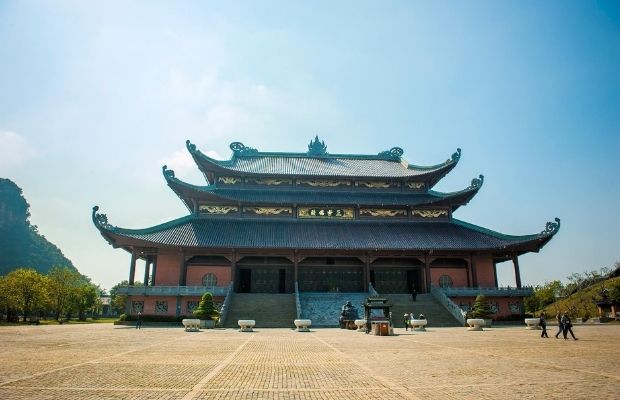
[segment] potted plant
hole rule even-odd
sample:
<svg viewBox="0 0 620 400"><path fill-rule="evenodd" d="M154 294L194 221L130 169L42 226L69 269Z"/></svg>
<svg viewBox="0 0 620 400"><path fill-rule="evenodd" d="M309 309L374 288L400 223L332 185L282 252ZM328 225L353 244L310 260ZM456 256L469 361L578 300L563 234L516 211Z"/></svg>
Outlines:
<svg viewBox="0 0 620 400"><path fill-rule="evenodd" d="M468 318L484 319L485 323L485 326L489 327L492 323L491 315L493 314L489 305L484 295L478 295L475 300L472 310L468 313Z"/></svg>
<svg viewBox="0 0 620 400"><path fill-rule="evenodd" d="M193 311L193 315L200 320L200 324L201 328L214 328L216 321L219 316L219 312L215 308L212 294L209 292L205 292L202 297L198 307Z"/></svg>

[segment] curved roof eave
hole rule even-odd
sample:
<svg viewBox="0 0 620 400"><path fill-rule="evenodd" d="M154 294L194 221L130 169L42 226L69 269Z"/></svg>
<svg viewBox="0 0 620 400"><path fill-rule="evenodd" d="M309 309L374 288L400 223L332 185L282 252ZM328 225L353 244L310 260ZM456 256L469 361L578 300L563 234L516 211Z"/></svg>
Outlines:
<svg viewBox="0 0 620 400"><path fill-rule="evenodd" d="M138 246L161 247L216 248L306 249L356 250L371 249L379 250L440 251L488 251L498 255L520 254L539 251L559 230L559 218L554 222L548 222L545 229L539 234L519 236L507 235L458 220L448 223L425 223L401 222L387 225L383 222L371 221L304 221L247 220L236 218L203 218L191 215L145 229L124 229L110 226L104 214L96 214L97 208L93 208L93 221L108 240L117 247ZM335 247L334 241L324 239L326 228L344 241ZM377 229L382 230L381 235L377 236ZM430 239L430 234L438 239ZM241 236L238 232L247 232Z"/></svg>
<svg viewBox="0 0 620 400"><path fill-rule="evenodd" d="M462 190L453 192L445 193L438 192L430 190L429 192L438 197L438 201L433 201L428 204L434 204L440 202L448 202L452 207L453 212L460 207L466 205L478 192L482 186L484 182L484 178L483 174L478 176L480 177L472 179L471 184L466 188Z"/></svg>
<svg viewBox="0 0 620 400"><path fill-rule="evenodd" d="M555 217L555 222L547 222L544 230L537 234L523 235L510 235L504 234L485 228L453 218L452 222L458 225L501 239L513 242L505 246L506 251L516 251L518 247L532 245L533 247L530 251L538 251L548 243L551 239L560 229L560 219Z"/></svg>
<svg viewBox="0 0 620 400"><path fill-rule="evenodd" d="M245 171L240 171L230 168L236 159L240 157L279 157L302 158L320 158L389 161L399 162L404 168L421 173L415 176L386 176L386 178L392 178L401 180L412 179L428 180L429 188L433 186L455 167L461 156L460 148L445 162L430 166L420 166L408 163L401 157L402 153L397 156L389 152L383 152L377 155L333 154L326 154L320 157L312 156L307 153L265 152L260 152L236 142L231 144L232 149L234 144L242 146L242 150L233 150L233 156L228 160L217 160L206 155L199 150L196 145L187 140L186 146L192 157L209 182L213 172L225 172L233 175L256 176L296 176L300 174L288 173L276 173ZM377 179L377 176L366 175L352 176L349 178L370 179ZM302 176L313 177L311 176L322 177L322 174L308 174Z"/></svg>

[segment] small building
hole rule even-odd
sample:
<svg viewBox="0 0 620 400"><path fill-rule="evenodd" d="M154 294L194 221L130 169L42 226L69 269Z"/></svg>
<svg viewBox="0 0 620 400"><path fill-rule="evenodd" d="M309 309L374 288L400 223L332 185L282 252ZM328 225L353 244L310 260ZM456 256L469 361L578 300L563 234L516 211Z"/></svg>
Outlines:
<svg viewBox="0 0 620 400"><path fill-rule="evenodd" d="M522 236L507 235L456 219L453 214L472 199L484 184L482 174L461 190L445 193L433 190L434 186L456 166L461 156L460 148L445 161L429 166L411 165L403 157L403 150L397 147L371 155L327 153L327 145L316 137L308 146L308 152L296 153L262 152L238 142L231 143L232 157L225 161L212 159L187 140L187 149L207 182L200 186L180 181L173 171L163 165L163 175L167 184L189 210L187 215L159 225L142 229L126 229L111 225L106 215L93 208L92 219L102 236L115 248L121 248L129 253L129 285L118 292L129 295L128 312L172 316L189 315L205 291L211 291L219 303L230 293L363 292L381 295L416 292L423 295L435 288L465 310L481 292L486 295L497 317L523 313L522 298L532 293L531 288L522 288L518 256L531 252L538 252L558 231L561 221L549 222L541 232ZM508 260L515 274L515 288L498 288L497 267ZM134 286L137 260L144 260L144 286Z"/></svg>

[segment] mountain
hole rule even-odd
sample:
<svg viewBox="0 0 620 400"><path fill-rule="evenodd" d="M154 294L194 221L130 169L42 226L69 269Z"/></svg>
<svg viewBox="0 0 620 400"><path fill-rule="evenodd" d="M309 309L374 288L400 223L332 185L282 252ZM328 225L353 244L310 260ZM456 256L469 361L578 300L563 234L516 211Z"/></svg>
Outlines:
<svg viewBox="0 0 620 400"><path fill-rule="evenodd" d="M65 257L59 248L47 240L44 236L39 233L36 225L31 225L30 220L29 205L22 193L22 189L9 179L0 178L0 275L5 275L12 270L21 267L33 267L38 271L45 274L55 265L62 265L75 269L71 261Z"/></svg>

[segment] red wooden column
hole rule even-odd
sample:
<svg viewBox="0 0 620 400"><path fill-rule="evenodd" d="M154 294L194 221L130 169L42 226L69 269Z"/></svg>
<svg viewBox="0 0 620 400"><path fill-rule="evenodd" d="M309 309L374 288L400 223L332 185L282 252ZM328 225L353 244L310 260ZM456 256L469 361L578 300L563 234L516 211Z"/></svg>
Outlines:
<svg viewBox="0 0 620 400"><path fill-rule="evenodd" d="M186 278L187 266L185 258L185 254L183 249L180 250L179 265L179 286L186 286Z"/></svg>
<svg viewBox="0 0 620 400"><path fill-rule="evenodd" d="M147 256L145 263L144 277L144 281L143 282L145 287L148 286L149 286L149 282L150 268L152 260L152 256Z"/></svg>
<svg viewBox="0 0 620 400"><path fill-rule="evenodd" d="M137 255L135 249L132 249L131 256L130 266L129 281L129 286L133 286L135 281L135 275L136 261Z"/></svg>
<svg viewBox="0 0 620 400"><path fill-rule="evenodd" d="M469 257L469 262L471 270L472 276L472 286L474 287L478 287L478 283L476 266L473 255L471 253Z"/></svg>
<svg viewBox="0 0 620 400"><path fill-rule="evenodd" d="M298 288L298 271L299 257L298 250L294 250L293 258L294 268L294 283Z"/></svg>
<svg viewBox="0 0 620 400"><path fill-rule="evenodd" d="M428 254L425 254L424 257L425 271L425 275L426 293L430 293L431 289L431 280L430 263Z"/></svg>
<svg viewBox="0 0 620 400"><path fill-rule="evenodd" d="M518 258L517 254L515 253L512 258L513 264L514 265L515 279L517 288L521 288L522 287L521 282L520 272Z"/></svg>
<svg viewBox="0 0 620 400"><path fill-rule="evenodd" d="M153 256L152 271L152 286L155 286L156 284L157 263L158 256L156 255Z"/></svg>
<svg viewBox="0 0 620 400"><path fill-rule="evenodd" d="M370 285L370 259L368 254L366 254L364 258L364 292L368 292Z"/></svg>
<svg viewBox="0 0 620 400"><path fill-rule="evenodd" d="M236 268L237 260L237 255L236 250L232 249L231 264L231 281L230 283L232 286L233 293L235 290L236 271L237 267Z"/></svg>

